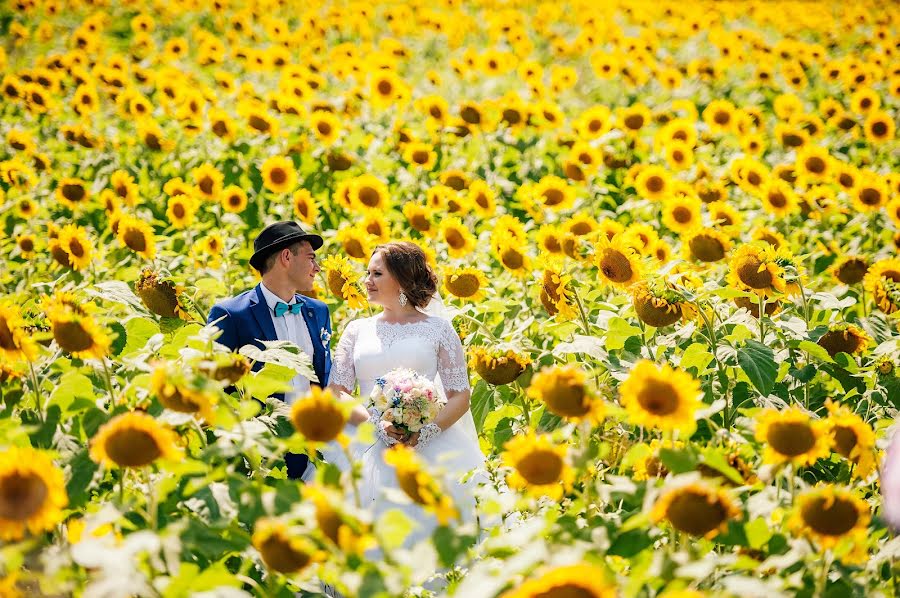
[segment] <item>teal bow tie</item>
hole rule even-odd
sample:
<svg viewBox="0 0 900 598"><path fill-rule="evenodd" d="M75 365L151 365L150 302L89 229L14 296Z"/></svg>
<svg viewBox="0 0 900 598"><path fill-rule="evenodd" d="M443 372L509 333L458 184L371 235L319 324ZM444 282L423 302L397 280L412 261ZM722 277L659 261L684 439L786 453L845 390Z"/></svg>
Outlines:
<svg viewBox="0 0 900 598"><path fill-rule="evenodd" d="M298 302L290 305L280 301L276 303L274 309L274 313L275 317L281 317L289 312L293 314L300 314L302 309L302 304Z"/></svg>

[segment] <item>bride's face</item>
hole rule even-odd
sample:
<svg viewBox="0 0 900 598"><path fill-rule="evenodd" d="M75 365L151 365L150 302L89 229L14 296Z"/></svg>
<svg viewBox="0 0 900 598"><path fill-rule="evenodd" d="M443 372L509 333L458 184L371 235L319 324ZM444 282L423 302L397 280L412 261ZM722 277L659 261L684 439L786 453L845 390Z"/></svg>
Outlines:
<svg viewBox="0 0 900 598"><path fill-rule="evenodd" d="M381 252L376 252L372 256L369 262L365 281L369 302L382 305L391 304L398 301L400 290L400 285L387 268Z"/></svg>

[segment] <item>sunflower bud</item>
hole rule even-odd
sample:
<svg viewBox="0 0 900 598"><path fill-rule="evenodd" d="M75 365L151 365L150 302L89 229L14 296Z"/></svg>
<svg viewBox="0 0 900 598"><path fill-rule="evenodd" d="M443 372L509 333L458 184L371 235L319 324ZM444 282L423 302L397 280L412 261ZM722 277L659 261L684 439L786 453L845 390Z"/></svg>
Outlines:
<svg viewBox="0 0 900 598"><path fill-rule="evenodd" d="M158 272L145 268L135 286L135 292L149 311L160 316L170 318L177 318L183 312L179 302L178 291L172 282L161 278Z"/></svg>
<svg viewBox="0 0 900 598"><path fill-rule="evenodd" d="M495 385L503 385L511 383L523 373L530 363L527 357L520 355L511 350L503 351L493 351L480 347L473 347L472 352L471 364L476 371L487 383Z"/></svg>

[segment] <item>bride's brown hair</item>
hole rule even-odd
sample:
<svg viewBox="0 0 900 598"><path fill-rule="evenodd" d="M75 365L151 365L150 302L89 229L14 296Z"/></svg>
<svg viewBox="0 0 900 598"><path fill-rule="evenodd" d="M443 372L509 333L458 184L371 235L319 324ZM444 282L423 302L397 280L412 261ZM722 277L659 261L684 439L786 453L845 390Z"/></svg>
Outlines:
<svg viewBox="0 0 900 598"><path fill-rule="evenodd" d="M390 242L376 247L372 254L381 252L387 269L396 280L409 301L413 306L421 308L426 307L437 290L438 279L435 273L428 263L424 251L416 244L409 242Z"/></svg>

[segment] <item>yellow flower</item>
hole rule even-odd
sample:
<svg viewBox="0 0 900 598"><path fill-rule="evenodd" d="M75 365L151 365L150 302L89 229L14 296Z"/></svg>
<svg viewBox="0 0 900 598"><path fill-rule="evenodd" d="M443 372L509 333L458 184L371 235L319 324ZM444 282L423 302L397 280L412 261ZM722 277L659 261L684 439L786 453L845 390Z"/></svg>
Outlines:
<svg viewBox="0 0 900 598"><path fill-rule="evenodd" d="M364 309L367 305L367 301L360 290L360 278L353 265L346 257L339 255L327 256L322 263L322 267L326 272L326 276L329 288L334 295L347 302L350 309Z"/></svg>
<svg viewBox="0 0 900 598"><path fill-rule="evenodd" d="M834 549L844 542L865 544L868 525L871 519L871 512L868 504L849 489L829 484L822 484L799 495L796 500L794 508L788 522L788 526L794 533L809 538L822 550Z"/></svg>
<svg viewBox="0 0 900 598"><path fill-rule="evenodd" d="M412 501L424 507L435 516L441 525L445 525L451 521L459 518L459 513L454 504L451 496L442 489L435 478L425 470L416 452L401 443L384 452L384 461L395 469L399 486Z"/></svg>
<svg viewBox="0 0 900 598"><path fill-rule="evenodd" d="M615 598L618 594L614 586L610 585L606 580L607 575L603 569L589 564L580 564L557 567L502 594L500 598L562 598L567 597L576 598Z"/></svg>
<svg viewBox="0 0 900 598"><path fill-rule="evenodd" d="M507 482L511 488L525 489L528 494L535 497L546 496L554 500L558 500L571 489L575 475L567 459L567 443L555 444L548 435L538 435L529 429L526 433L515 436L505 443L502 458L505 465L512 468L507 477Z"/></svg>
<svg viewBox="0 0 900 598"><path fill-rule="evenodd" d="M476 268L468 266L462 267L449 267L444 271L443 280L444 288L451 294L456 297L469 301L478 301L484 297L484 290L488 284L487 278L483 272Z"/></svg>
<svg viewBox="0 0 900 598"><path fill-rule="evenodd" d="M687 196L675 196L665 201L663 205L662 218L665 225L671 230L676 233L685 233L700 225L702 216L701 213L701 203L699 199Z"/></svg>
<svg viewBox="0 0 900 598"><path fill-rule="evenodd" d="M602 236L597 243L597 247L593 259L601 275L600 282L613 285L622 288L626 288L640 280L642 268L639 256L632 248L626 245L622 235L617 235L611 241Z"/></svg>
<svg viewBox="0 0 900 598"><path fill-rule="evenodd" d="M663 279L654 278L640 281L631 287L632 304L636 314L647 325L659 328L671 325L679 321L685 316L693 315L693 309L675 289Z"/></svg>
<svg viewBox="0 0 900 598"><path fill-rule="evenodd" d="M53 529L63 518L63 509L69 504L62 470L55 465L51 457L45 452L28 448L11 447L0 452L0 539L7 542L20 540L25 536L26 530L32 534L39 534Z"/></svg>
<svg viewBox="0 0 900 598"><path fill-rule="evenodd" d="M88 358L103 359L109 352L112 341L92 316L93 304L80 302L73 294L60 291L51 298L45 296L42 300L47 318L50 322L53 336L60 348L65 352L79 358Z"/></svg>
<svg viewBox="0 0 900 598"><path fill-rule="evenodd" d="M357 519L341 508L341 497L333 488L312 484L306 484L303 489L303 497L312 501L315 507L315 517L316 523L323 536L329 540L348 555L361 555L374 544L374 539L371 535L370 525Z"/></svg>
<svg viewBox="0 0 900 598"><path fill-rule="evenodd" d="M869 263L866 257L861 255L845 255L838 258L838 260L831 266L829 270L836 280L842 284L851 285L860 283L864 278L869 269Z"/></svg>
<svg viewBox="0 0 900 598"><path fill-rule="evenodd" d="M828 152L826 148L811 145L798 152L795 167L797 174L801 176L806 180L817 181L826 181L830 180L832 173L832 167L833 159Z"/></svg>
<svg viewBox="0 0 900 598"><path fill-rule="evenodd" d="M77 209L85 205L90 200L90 194L88 184L84 181L77 178L68 177L60 180L56 189L56 196L59 202L73 210Z"/></svg>
<svg viewBox="0 0 900 598"><path fill-rule="evenodd" d="M382 213L387 209L390 196L388 189L384 182L375 176L366 174L358 177L352 180L351 186L349 191L351 203L354 209L366 212L375 212Z"/></svg>
<svg viewBox="0 0 900 598"><path fill-rule="evenodd" d="M648 360L641 360L634 367L627 378L619 387L620 401L628 414L629 421L634 425L665 430L691 430L694 426L695 413L701 406L700 398L702 394L699 382L686 372L675 369L666 364L661 368Z"/></svg>
<svg viewBox="0 0 900 598"><path fill-rule="evenodd" d="M509 384L521 375L530 364L531 360L527 356L510 349L475 347L470 347L470 362L474 370L488 383L494 385L502 385Z"/></svg>
<svg viewBox="0 0 900 598"><path fill-rule="evenodd" d="M243 212L247 206L248 200L246 192L241 188L235 185L230 185L222 190L221 199L222 208L227 212L238 214Z"/></svg>
<svg viewBox="0 0 900 598"><path fill-rule="evenodd" d="M296 184L297 178L297 174L293 164L290 158L283 156L273 156L265 160L260 170L265 188L276 193L282 193L291 191Z"/></svg>
<svg viewBox="0 0 900 598"><path fill-rule="evenodd" d="M549 175L541 178L532 190L533 197L542 207L557 211L562 211L570 208L574 204L575 198L575 190L564 180L553 175Z"/></svg>
<svg viewBox="0 0 900 598"><path fill-rule="evenodd" d="M758 192L762 202L762 206L765 211L779 218L785 218L798 210L798 199L790 184L780 179L771 179L762 185Z"/></svg>
<svg viewBox="0 0 900 598"><path fill-rule="evenodd" d="M574 293L570 287L572 276L563 274L559 266L552 263L548 263L542 277L540 293L540 300L551 316L558 316L560 320L569 321L577 317Z"/></svg>
<svg viewBox="0 0 900 598"><path fill-rule="evenodd" d="M323 552L319 550L306 538L300 532L292 530L282 522L271 518L261 518L256 521L251 541L253 545L259 552L265 565L273 571L286 575L293 575L301 572L313 563L323 560L325 556Z"/></svg>
<svg viewBox="0 0 900 598"><path fill-rule="evenodd" d="M403 158L408 164L413 165L426 171L432 170L437 161L437 154L429 144L418 142L413 142L405 145L403 152Z"/></svg>
<svg viewBox="0 0 900 598"><path fill-rule="evenodd" d="M112 467L142 467L152 464L158 459L179 460L183 458L183 452L177 446L178 437L173 431L157 422L153 417L142 412L128 412L114 418L102 426L91 440L90 456L96 462Z"/></svg>
<svg viewBox="0 0 900 598"><path fill-rule="evenodd" d="M697 537L713 538L721 532L725 532L729 520L737 518L741 512L725 490L711 487L703 483L692 483L673 488L661 496L654 505L650 515L651 520L658 522L664 520L681 532Z"/></svg>
<svg viewBox="0 0 900 598"><path fill-rule="evenodd" d="M758 416L755 434L757 440L765 443L764 461L772 464L792 463L796 466L813 465L819 458L827 456L829 452L828 439L824 422L817 420L813 420L795 405L782 411L767 409Z"/></svg>
<svg viewBox="0 0 900 598"><path fill-rule="evenodd" d="M403 204L403 213L412 228L426 236L430 237L434 235L435 230L435 226L431 219L431 210L423 206L416 202L410 201Z"/></svg>
<svg viewBox="0 0 900 598"><path fill-rule="evenodd" d="M485 181L477 180L468 185L468 200L475 210L481 217L486 218L493 216L496 210L496 199L495 194Z"/></svg>
<svg viewBox="0 0 900 598"><path fill-rule="evenodd" d="M475 248L476 240L467 226L465 226L460 218L456 217L451 217L442 220L439 230L439 237L447 244L449 256L454 258L467 256Z"/></svg>
<svg viewBox="0 0 900 598"><path fill-rule="evenodd" d="M183 289L163 277L156 271L149 269L144 269L135 285L135 293L152 313L163 317L188 319L188 315L182 303L182 295Z"/></svg>
<svg viewBox="0 0 900 598"><path fill-rule="evenodd" d="M495 229L492 239L492 243L498 260L505 270L520 278L527 276L531 268L531 261L529 257L525 252L525 244L515 235L506 230L500 229Z"/></svg>
<svg viewBox="0 0 900 598"><path fill-rule="evenodd" d="M310 225L314 225L318 219L319 211L318 204L307 189L300 188L292 194L292 202L294 214L303 222Z"/></svg>
<svg viewBox="0 0 900 598"><path fill-rule="evenodd" d="M824 334L818 339L817 344L825 348L831 357L835 357L840 352L852 355L863 353L872 340L867 333L859 328L851 324L832 324Z"/></svg>
<svg viewBox="0 0 900 598"><path fill-rule="evenodd" d="M851 193L854 207L861 212L868 213L878 211L887 204L890 197L889 189L883 178L873 173L864 173L857 182L856 186Z"/></svg>
<svg viewBox="0 0 900 598"><path fill-rule="evenodd" d="M828 429L832 450L852 462L855 466L853 474L862 479L867 478L875 469L876 464L875 455L875 434L871 427L858 415L845 406L838 405L828 400L827 404L829 415L825 421Z"/></svg>
<svg viewBox="0 0 900 598"><path fill-rule="evenodd" d="M588 419L596 423L601 422L605 415L605 407L602 400L595 396L587 387L587 376L582 369L574 365L548 367L535 374L527 391L527 395L536 400L542 401L550 412L561 417L577 421Z"/></svg>
<svg viewBox="0 0 900 598"><path fill-rule="evenodd" d="M309 118L309 127L317 139L325 146L330 146L334 144L341 132L341 123L337 116L328 111L320 110L314 110Z"/></svg>
<svg viewBox="0 0 900 598"><path fill-rule="evenodd" d="M881 110L877 110L870 113L867 117L864 124L865 137L871 143L878 144L894 140L896 128L894 118L890 113Z"/></svg>
<svg viewBox="0 0 900 598"><path fill-rule="evenodd" d="M195 215L199 207L199 203L192 192L189 194L179 194L172 197L168 200L166 215L170 223L174 228L182 230L188 228L193 223Z"/></svg>
<svg viewBox="0 0 900 598"><path fill-rule="evenodd" d="M156 252L156 242L152 227L145 221L129 215L122 215L118 222L117 233L118 240L126 247L149 260L154 259Z"/></svg>
<svg viewBox="0 0 900 598"><path fill-rule="evenodd" d="M290 418L296 430L307 440L313 443L327 443L337 438L342 432L349 417L349 410L348 406L338 401L329 390L323 390L314 386L306 396L298 399L292 404Z"/></svg>
<svg viewBox="0 0 900 598"><path fill-rule="evenodd" d="M345 226L339 230L335 238L338 243L340 243L343 250L346 255L353 259L364 263L370 256L372 242L370 234L364 230L356 226Z"/></svg>
<svg viewBox="0 0 900 598"><path fill-rule="evenodd" d="M82 270L86 268L90 265L93 255L94 249L85 229L79 226L67 224L60 231L55 244L67 254L69 267L75 270Z"/></svg>
<svg viewBox="0 0 900 598"><path fill-rule="evenodd" d="M110 186L118 198L128 206L133 207L137 202L139 195L139 190L138 185L134 182L133 178L127 171L121 170L117 170L110 176Z"/></svg>
<svg viewBox="0 0 900 598"><path fill-rule="evenodd" d="M863 285L866 292L871 295L876 306L887 315L900 310L900 259L892 258L878 261L869 268L863 279Z"/></svg>
<svg viewBox="0 0 900 598"><path fill-rule="evenodd" d="M661 201L669 198L672 193L672 182L670 173L665 169L659 166L651 165L643 168L637 176L634 183L635 188L639 196L654 201Z"/></svg>
<svg viewBox="0 0 900 598"><path fill-rule="evenodd" d="M793 258L788 254L786 249L776 249L770 245L760 242L742 244L731 258L729 273L727 277L729 285L739 290L752 292L762 296L768 297L783 293L793 292L797 285L788 282L789 273L785 271L785 266L793 266Z"/></svg>
<svg viewBox="0 0 900 598"><path fill-rule="evenodd" d="M704 121L713 132L726 133L731 131L734 126L734 122L735 107L730 101L724 100L712 100L704 110L702 116Z"/></svg>
<svg viewBox="0 0 900 598"><path fill-rule="evenodd" d="M731 242L726 235L712 228L701 227L688 232L683 236L683 250L685 257L703 262L715 262L724 259L731 246Z"/></svg>

